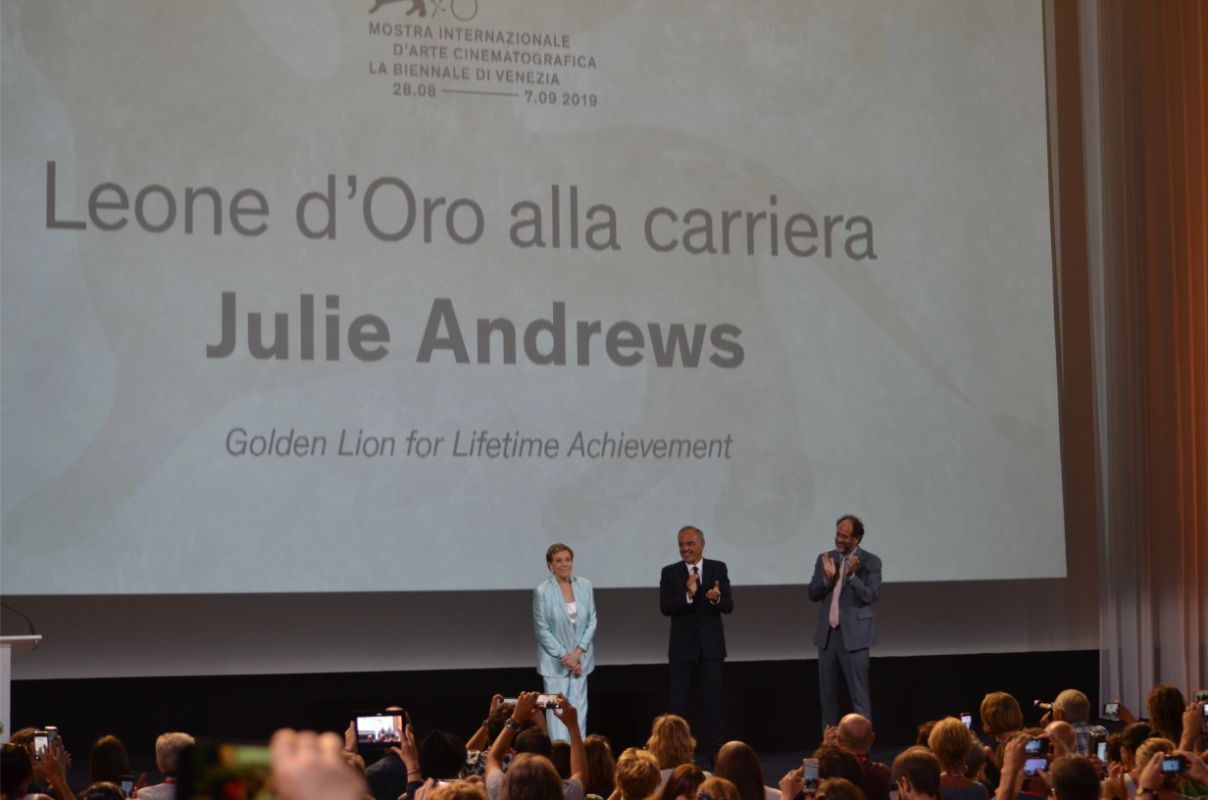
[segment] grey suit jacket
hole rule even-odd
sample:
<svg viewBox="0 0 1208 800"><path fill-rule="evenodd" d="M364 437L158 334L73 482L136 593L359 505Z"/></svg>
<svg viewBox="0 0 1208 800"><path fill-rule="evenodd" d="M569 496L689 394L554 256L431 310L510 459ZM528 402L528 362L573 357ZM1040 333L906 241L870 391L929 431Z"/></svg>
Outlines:
<svg viewBox="0 0 1208 800"><path fill-rule="evenodd" d="M857 546L852 552L859 557L860 564L857 572L846 576L839 600L839 618L846 650L853 651L871 647L877 643L875 620L872 605L878 600L882 577L882 566L879 557ZM829 612L834 584L826 580L822 565L822 554L816 560L815 569L807 591L811 601L820 602L814 638L815 645L822 648L826 646L829 629ZM832 550L830 554L836 565L840 563L839 550Z"/></svg>

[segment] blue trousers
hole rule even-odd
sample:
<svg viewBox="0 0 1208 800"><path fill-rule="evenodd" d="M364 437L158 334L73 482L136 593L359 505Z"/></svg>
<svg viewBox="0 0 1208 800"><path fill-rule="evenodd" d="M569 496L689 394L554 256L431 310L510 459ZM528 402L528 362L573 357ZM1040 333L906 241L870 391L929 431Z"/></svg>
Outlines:
<svg viewBox="0 0 1208 800"><path fill-rule="evenodd" d="M543 676L544 692L548 694L563 694L577 710L580 734L586 735L588 706L587 675L580 677L572 677L568 676L556 677ZM554 715L552 711L546 711L546 717L549 736L551 740L569 740L568 730Z"/></svg>

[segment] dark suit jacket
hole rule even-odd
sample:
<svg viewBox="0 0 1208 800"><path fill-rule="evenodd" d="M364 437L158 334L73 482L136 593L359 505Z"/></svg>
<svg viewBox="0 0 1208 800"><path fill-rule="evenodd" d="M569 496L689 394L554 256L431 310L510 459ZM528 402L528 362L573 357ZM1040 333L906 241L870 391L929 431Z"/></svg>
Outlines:
<svg viewBox="0 0 1208 800"><path fill-rule="evenodd" d="M671 660L722 659L727 655L721 614L733 612L733 602L726 563L704 558L697 594L693 602L689 603L686 598L687 591L688 569L682 560L663 568L660 581L660 610L665 615L671 617L671 625L668 655ZM720 584L721 597L718 603L710 603L704 594L716 583Z"/></svg>
<svg viewBox="0 0 1208 800"><path fill-rule="evenodd" d="M846 649L852 651L871 647L877 643L875 622L872 605L878 600L882 577L882 567L880 558L858 546L853 552L859 557L860 563L859 569L845 578L839 604L839 617ZM814 642L820 649L826 646L829 629L829 611L834 584L826 580L822 565L822 555L819 554L808 590L809 599L819 603ZM841 556L836 549L829 552L838 568Z"/></svg>

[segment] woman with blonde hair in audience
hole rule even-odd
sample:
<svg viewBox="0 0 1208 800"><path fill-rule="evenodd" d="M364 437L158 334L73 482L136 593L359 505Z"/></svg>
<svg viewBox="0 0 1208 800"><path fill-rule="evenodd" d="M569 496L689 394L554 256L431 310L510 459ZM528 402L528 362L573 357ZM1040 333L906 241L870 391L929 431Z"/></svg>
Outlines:
<svg viewBox="0 0 1208 800"><path fill-rule="evenodd" d="M742 800L737 787L728 779L717 777L709 777L702 783L697 792L697 800Z"/></svg>
<svg viewBox="0 0 1208 800"><path fill-rule="evenodd" d="M1141 783L1141 774L1154 756L1159 754L1166 755L1173 753L1176 748L1175 742L1165 738L1155 736L1144 741L1136 750L1135 759L1136 766L1133 775L1138 787ZM1181 776L1177 774L1163 775L1161 786L1147 795L1150 800L1177 800L1181 795L1179 784Z"/></svg>
<svg viewBox="0 0 1208 800"><path fill-rule="evenodd" d="M969 729L956 717L947 717L937 722L928 736L927 746L941 763L941 792L944 800L988 800L988 793L983 785L969 779L965 774L965 769L969 751L975 747L976 743Z"/></svg>
<svg viewBox="0 0 1208 800"><path fill-rule="evenodd" d="M681 764L672 771L670 778L666 780L659 796L659 800L696 800L697 791L701 785L707 778L707 774L694 764Z"/></svg>
<svg viewBox="0 0 1208 800"><path fill-rule="evenodd" d="M779 790L765 785L761 764L753 749L742 741L730 741L724 745L718 753L714 765L714 775L730 780L737 788L742 800L780 800L781 794Z"/></svg>
<svg viewBox="0 0 1208 800"><path fill-rule="evenodd" d="M645 800L655 794L660 782L659 764L654 755L648 751L630 747L626 749L617 760L615 779L616 786L610 800Z"/></svg>
<svg viewBox="0 0 1208 800"><path fill-rule="evenodd" d="M652 730L645 749L655 757L661 771L660 790L669 778L674 768L682 764L692 763L697 741L693 738L689 725L682 717L672 714L664 714L655 718L652 724Z"/></svg>

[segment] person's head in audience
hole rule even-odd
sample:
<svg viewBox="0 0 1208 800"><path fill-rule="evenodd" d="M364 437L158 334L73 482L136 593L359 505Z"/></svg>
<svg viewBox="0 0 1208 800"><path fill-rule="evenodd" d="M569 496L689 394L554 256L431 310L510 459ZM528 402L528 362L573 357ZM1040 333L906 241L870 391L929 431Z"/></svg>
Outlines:
<svg viewBox="0 0 1208 800"><path fill-rule="evenodd" d="M1090 758L1071 754L1061 756L1052 762L1049 772L1049 783L1056 800L1097 800L1101 787L1097 770Z"/></svg>
<svg viewBox="0 0 1208 800"><path fill-rule="evenodd" d="M1017 700L1011 695L1005 692L997 691L986 694L980 705L979 714L983 730L989 735L1000 740L1008 737L1008 735L1023 728L1024 723L1023 712Z"/></svg>
<svg viewBox="0 0 1208 800"><path fill-rule="evenodd" d="M956 717L946 717L935 724L928 738L927 746L938 760L943 770L956 773L965 774L966 760L969 752L974 746L974 740L968 728Z"/></svg>
<svg viewBox="0 0 1208 800"><path fill-rule="evenodd" d="M697 790L697 800L741 800L738 790L730 780L714 776L706 779Z"/></svg>
<svg viewBox="0 0 1208 800"><path fill-rule="evenodd" d="M1168 739L1156 736L1148 739L1137 748L1136 755L1136 764L1137 770L1143 770L1156 753L1171 754L1176 748L1175 743ZM1169 775L1164 777L1163 789L1169 789L1177 780L1179 775Z"/></svg>
<svg viewBox="0 0 1208 800"><path fill-rule="evenodd" d="M891 773L892 779L897 787L899 800L918 800L922 798L940 798L940 779L941 769L937 757L924 747L916 746L903 751L893 762Z"/></svg>
<svg viewBox="0 0 1208 800"><path fill-rule="evenodd" d="M865 800L865 795L862 789L854 783L844 778L833 778L820 782L814 800Z"/></svg>
<svg viewBox="0 0 1208 800"><path fill-rule="evenodd" d="M592 734L584 738L584 746L587 762L587 771L584 784L585 792L607 798L614 789L616 764L612 751L611 744L607 737L597 734Z"/></svg>
<svg viewBox="0 0 1208 800"><path fill-rule="evenodd" d="M657 789L661 779L659 763L653 753L633 747L625 749L617 760L615 779L616 788L622 800L643 800L651 796Z"/></svg>
<svg viewBox="0 0 1208 800"><path fill-rule="evenodd" d="M742 800L765 800L765 782L760 762L754 750L743 741L729 741L721 748L716 757L713 771L714 775L730 780L737 788Z"/></svg>
<svg viewBox="0 0 1208 800"><path fill-rule="evenodd" d="M1178 742L1181 736L1182 730L1182 716L1186 706L1182 693L1174 686L1167 684L1158 684L1150 692L1147 699L1149 721L1155 736L1159 736Z"/></svg>
<svg viewBox="0 0 1208 800"><path fill-rule="evenodd" d="M454 780L446 783L436 785L427 795L427 800L487 800L487 794L482 782L463 780Z"/></svg>
<svg viewBox="0 0 1208 800"><path fill-rule="evenodd" d="M511 718L514 710L514 705L501 704L491 711L486 721L487 741L493 743L502 731L506 724L506 721Z"/></svg>
<svg viewBox="0 0 1208 800"><path fill-rule="evenodd" d="M1107 763L1122 763L1122 757L1121 746L1122 736L1118 732L1107 735L1106 744Z"/></svg>
<svg viewBox="0 0 1208 800"><path fill-rule="evenodd" d="M98 739L93 744L90 751L90 775L92 783L105 782L120 784L123 775L131 774L130 760L122 742L114 735L105 735Z"/></svg>
<svg viewBox="0 0 1208 800"><path fill-rule="evenodd" d="M184 751L195 744L194 738L189 734L182 732L166 732L157 738L155 748L157 769L167 777L175 778L178 773L181 757Z"/></svg>
<svg viewBox="0 0 1208 800"><path fill-rule="evenodd" d="M1120 733L1120 759L1127 769L1132 770L1137 767L1136 754L1138 748L1153 735L1153 730L1147 722L1135 722L1126 726Z"/></svg>
<svg viewBox="0 0 1208 800"><path fill-rule="evenodd" d="M76 800L126 800L126 796L122 791L119 785L105 781L94 782L82 791L76 795Z"/></svg>
<svg viewBox="0 0 1208 800"><path fill-rule="evenodd" d="M870 720L859 714L851 713L841 719L837 728L837 740L840 747L858 756L866 756L875 742L875 733Z"/></svg>
<svg viewBox="0 0 1208 800"><path fill-rule="evenodd" d="M970 731L970 736L973 746L970 747L966 756L963 775L968 778L974 780L981 780L984 776L983 770L987 762L987 756L983 748Z"/></svg>
<svg viewBox="0 0 1208 800"><path fill-rule="evenodd" d="M561 778L565 780L571 778L571 748L569 742L561 740L556 740L551 743L551 752L550 759Z"/></svg>
<svg viewBox="0 0 1208 800"><path fill-rule="evenodd" d="M674 768L660 796L660 800L676 800L681 797L691 800L695 800L697 791L706 778L705 773L694 764L682 764Z"/></svg>
<svg viewBox="0 0 1208 800"><path fill-rule="evenodd" d="M646 743L646 749L656 757L660 769L670 769L682 764L692 762L696 744L688 724L682 717L672 714L663 714L654 719L650 736Z"/></svg>
<svg viewBox="0 0 1208 800"><path fill-rule="evenodd" d="M1055 720L1047 725L1044 730L1044 734L1053 742L1060 742L1068 752L1073 752L1076 750L1077 734L1074 728L1069 722L1062 720Z"/></svg>
<svg viewBox="0 0 1208 800"><path fill-rule="evenodd" d="M16 800L25 796L34 776L34 768L33 761L25 745L9 742L0 747L0 796L5 800Z"/></svg>
<svg viewBox="0 0 1208 800"><path fill-rule="evenodd" d="M466 749L464 743L457 736L438 730L430 730L418 743L418 752L421 770L424 776L438 779L449 779L457 777L466 762Z"/></svg>
<svg viewBox="0 0 1208 800"><path fill-rule="evenodd" d="M1082 692L1076 689L1066 689L1059 693L1053 702L1052 715L1053 720L1061 720L1071 723L1083 723L1089 721L1091 708L1089 698Z"/></svg>
<svg viewBox="0 0 1208 800"><path fill-rule="evenodd" d="M812 755L819 760L819 775L820 779L835 778L845 778L859 785L863 778L863 769L858 759L851 753L836 746L823 744Z"/></svg>
<svg viewBox="0 0 1208 800"><path fill-rule="evenodd" d="M931 732L939 720L929 720L918 725L916 729L916 736L915 745L926 747L928 743Z"/></svg>
<svg viewBox="0 0 1208 800"><path fill-rule="evenodd" d="M517 753L530 753L543 756L548 759L552 753L552 743L547 734L535 726L521 731L515 738L513 744L513 750Z"/></svg>
<svg viewBox="0 0 1208 800"><path fill-rule="evenodd" d="M521 753L512 760L510 767L505 774L500 797L509 800L562 800L563 795L562 781L549 759L544 756L532 753Z"/></svg>

